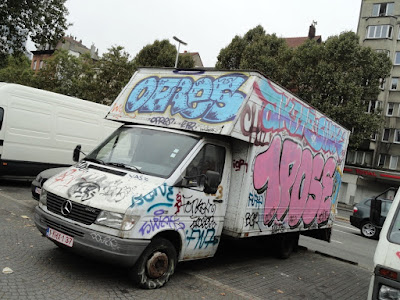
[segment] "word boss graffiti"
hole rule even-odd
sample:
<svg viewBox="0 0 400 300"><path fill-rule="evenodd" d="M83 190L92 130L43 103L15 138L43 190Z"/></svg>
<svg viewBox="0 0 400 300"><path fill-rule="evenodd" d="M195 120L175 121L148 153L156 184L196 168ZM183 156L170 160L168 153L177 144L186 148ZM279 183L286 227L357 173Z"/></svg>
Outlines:
<svg viewBox="0 0 400 300"><path fill-rule="evenodd" d="M299 226L303 220L305 227L312 225L316 217L319 224L327 221L329 217L330 211L332 194L334 190L334 182L336 166L336 161L332 156L325 160L323 156L319 153L314 156L309 148L303 149L301 145L290 139L283 140L278 134L273 139L269 147L265 152L261 153L255 158L253 180L254 187L259 195L265 193L264 216L264 224L268 226L272 225L274 220L282 221L286 220L289 226L293 228Z"/></svg>
<svg viewBox="0 0 400 300"><path fill-rule="evenodd" d="M180 114L183 118L192 119L199 119L204 122L209 123L219 123L232 120L235 116L246 95L238 89L247 81L248 77L242 74L235 73L217 77L205 76L196 80L188 76L166 77L150 76L140 81L135 85L128 98L125 105L125 111L128 113L136 112L140 114L145 113L165 113L169 106L171 115Z"/></svg>

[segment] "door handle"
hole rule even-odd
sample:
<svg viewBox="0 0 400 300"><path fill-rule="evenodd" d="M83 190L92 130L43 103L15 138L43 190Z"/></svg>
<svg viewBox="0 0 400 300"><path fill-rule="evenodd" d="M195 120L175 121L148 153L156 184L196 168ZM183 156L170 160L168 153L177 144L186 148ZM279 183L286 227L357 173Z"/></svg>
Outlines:
<svg viewBox="0 0 400 300"><path fill-rule="evenodd" d="M221 203L224 201L221 199L214 199L213 202L216 203Z"/></svg>

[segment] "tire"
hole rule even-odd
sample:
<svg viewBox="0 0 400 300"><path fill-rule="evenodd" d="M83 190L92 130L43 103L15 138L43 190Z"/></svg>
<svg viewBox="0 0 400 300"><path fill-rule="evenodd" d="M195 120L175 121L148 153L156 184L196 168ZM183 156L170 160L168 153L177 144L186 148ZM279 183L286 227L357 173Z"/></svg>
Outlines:
<svg viewBox="0 0 400 300"><path fill-rule="evenodd" d="M377 228L369 221L364 221L361 225L360 231L362 236L372 239L376 239L379 234L379 232Z"/></svg>
<svg viewBox="0 0 400 300"><path fill-rule="evenodd" d="M177 263L177 253L175 248L171 242L163 238L155 238L146 248L130 272L131 277L135 284L144 289L154 289L162 287L166 283L173 274Z"/></svg>

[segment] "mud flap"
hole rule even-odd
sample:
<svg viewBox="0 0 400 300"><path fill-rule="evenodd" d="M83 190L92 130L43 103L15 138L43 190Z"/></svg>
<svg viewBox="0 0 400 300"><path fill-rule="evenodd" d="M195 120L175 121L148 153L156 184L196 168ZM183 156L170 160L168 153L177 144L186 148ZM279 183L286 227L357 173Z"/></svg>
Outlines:
<svg viewBox="0 0 400 300"><path fill-rule="evenodd" d="M325 241L330 242L331 238L332 228L323 228L325 229L320 229L305 231L301 232L302 235L312 237L321 240Z"/></svg>

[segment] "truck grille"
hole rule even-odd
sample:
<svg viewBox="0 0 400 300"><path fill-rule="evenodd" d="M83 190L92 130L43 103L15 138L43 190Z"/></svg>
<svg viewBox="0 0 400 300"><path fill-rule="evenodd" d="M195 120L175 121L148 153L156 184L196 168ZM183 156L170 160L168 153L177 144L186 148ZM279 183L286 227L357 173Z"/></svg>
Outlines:
<svg viewBox="0 0 400 300"><path fill-rule="evenodd" d="M47 206L48 210L54 213L62 216L69 219L82 223L86 225L91 225L95 221L97 217L100 212L100 209L80 204L72 201L72 206L71 213L67 215L63 215L61 212L62 205L67 199L54 194L47 192Z"/></svg>

